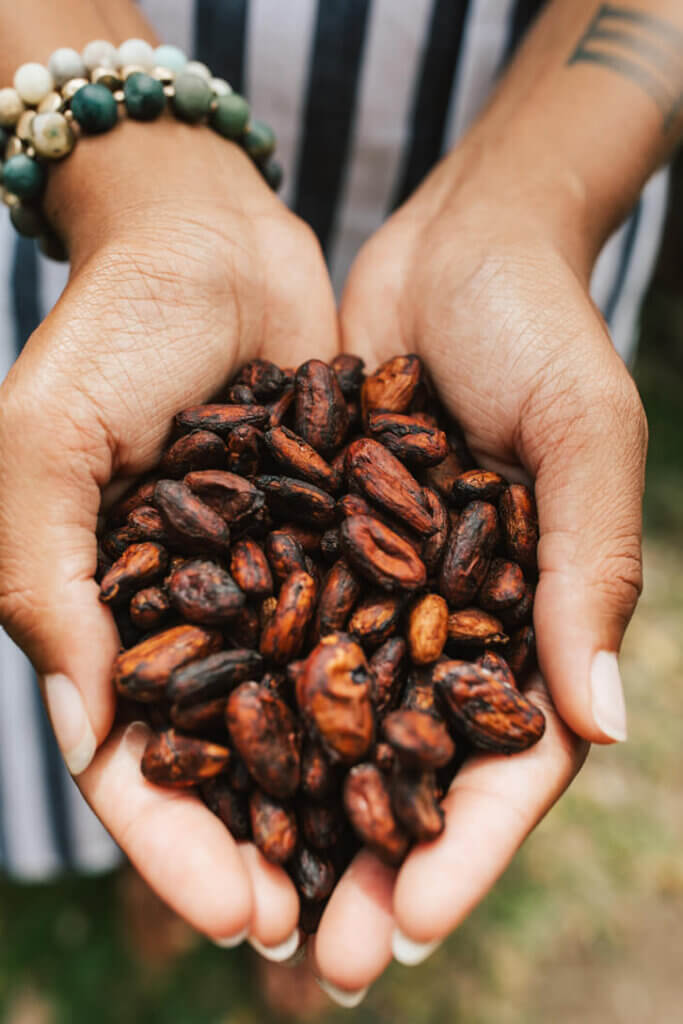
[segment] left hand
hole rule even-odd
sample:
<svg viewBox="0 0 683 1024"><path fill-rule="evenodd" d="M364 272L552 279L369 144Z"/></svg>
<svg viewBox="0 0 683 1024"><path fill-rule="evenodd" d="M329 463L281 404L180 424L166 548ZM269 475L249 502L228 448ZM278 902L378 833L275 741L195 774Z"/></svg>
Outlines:
<svg viewBox="0 0 683 1024"><path fill-rule="evenodd" d="M362 250L350 275L340 312L344 348L365 358L368 370L400 351L420 354L446 406L459 421L477 462L515 479L534 479L540 519L539 581L534 614L541 672L528 688L547 716L547 730L540 744L511 759L482 754L466 762L445 800L446 828L440 839L415 849L397 874L364 850L340 882L325 913L312 952L313 970L351 999L378 976L394 955L405 963L418 963L467 916L500 876L522 842L567 787L586 758L588 741L607 742L625 738L625 719L615 656L640 589L640 518L646 427L638 395L587 292L593 244L583 234L580 202L573 210L557 201L561 186L540 194L536 187L508 189L506 177L459 153L449 157Z"/></svg>

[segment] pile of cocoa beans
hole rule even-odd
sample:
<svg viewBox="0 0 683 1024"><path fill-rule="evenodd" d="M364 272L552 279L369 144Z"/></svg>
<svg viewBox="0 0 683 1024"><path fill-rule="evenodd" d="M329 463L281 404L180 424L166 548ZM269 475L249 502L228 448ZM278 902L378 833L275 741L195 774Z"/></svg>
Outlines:
<svg viewBox="0 0 683 1024"><path fill-rule="evenodd" d="M458 427L443 408L417 356L393 357L369 376L359 358L340 354L330 365L311 359L293 372L259 359L245 364L215 403L186 409L176 416L172 437L155 470L109 510L99 541L100 597L115 614L122 644L112 675L124 715L130 702L142 702L154 733L143 755L142 772L152 784L194 788L237 840L252 840L268 860L285 865L302 897L302 930L313 931L335 882L361 844L392 865L400 865L412 843L433 840L443 829L442 799L459 767L473 750L513 755L540 740L545 717L520 689L534 663L533 607L538 531L533 496L526 487L475 466Z"/></svg>

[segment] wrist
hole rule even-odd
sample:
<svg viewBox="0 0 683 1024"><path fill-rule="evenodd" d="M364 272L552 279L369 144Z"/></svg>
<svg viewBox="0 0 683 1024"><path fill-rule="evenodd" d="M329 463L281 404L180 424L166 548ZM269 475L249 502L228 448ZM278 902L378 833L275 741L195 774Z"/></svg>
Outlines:
<svg viewBox="0 0 683 1024"><path fill-rule="evenodd" d="M226 215L275 200L259 172L240 148L208 130L185 124L165 116L152 126L126 119L113 131L98 137L83 137L69 156L51 167L44 199L44 211L57 232L65 241L73 265L87 258L92 252L125 236L187 222L214 227Z"/></svg>

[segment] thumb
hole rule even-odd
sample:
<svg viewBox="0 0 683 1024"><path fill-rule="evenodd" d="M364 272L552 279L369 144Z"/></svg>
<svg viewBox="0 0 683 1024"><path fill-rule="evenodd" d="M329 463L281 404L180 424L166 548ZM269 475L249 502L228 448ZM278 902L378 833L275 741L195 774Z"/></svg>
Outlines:
<svg viewBox="0 0 683 1024"><path fill-rule="evenodd" d="M563 379L562 395L550 400L540 392L529 409L522 432L522 458L536 479L540 535L538 554L540 576L534 611L539 663L560 714L571 730L593 742L625 741L627 734L626 713L617 657L626 626L634 610L642 585L641 552L641 507L648 428L640 399L630 376L611 349L605 353L606 366L583 368L583 379L568 387Z"/></svg>
<svg viewBox="0 0 683 1024"><path fill-rule="evenodd" d="M84 771L111 727L114 715L114 695L109 680L112 662L118 648L117 632L111 614L100 602L94 577L97 560L95 530L99 499L99 485L109 477L110 455L106 437L78 392L69 398L68 413L26 351L27 360L12 371L0 390L0 462L3 484L0 506L0 623L29 656L38 672L57 740L72 775Z"/></svg>

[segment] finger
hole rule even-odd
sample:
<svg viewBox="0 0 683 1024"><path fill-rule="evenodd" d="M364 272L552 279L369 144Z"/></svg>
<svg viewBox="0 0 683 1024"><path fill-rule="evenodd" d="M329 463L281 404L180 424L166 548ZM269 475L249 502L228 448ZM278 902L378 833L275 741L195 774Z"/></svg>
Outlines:
<svg viewBox="0 0 683 1024"><path fill-rule="evenodd" d="M94 580L97 553L94 533L99 499L97 480L106 478L112 459L106 440L82 418L80 430L76 396L68 414L55 408L50 400L41 401L39 386L35 403L19 407L11 390L0 405L0 459L3 469L3 497L0 503L0 621L31 658L41 679L55 731L69 769L76 775L88 765L98 745L109 731L114 713L114 695L108 681L119 642L111 614L98 600L98 588Z"/></svg>
<svg viewBox="0 0 683 1024"><path fill-rule="evenodd" d="M299 902L295 887L284 869L267 861L253 843L240 843L238 847L250 881L253 903L248 943L266 959L276 962L286 961L295 954L300 944L300 936L298 926Z"/></svg>
<svg viewBox="0 0 683 1024"><path fill-rule="evenodd" d="M246 937L251 918L252 902L249 876L236 845L225 826L191 793L159 788L148 783L141 774L140 762L151 731L142 723L136 722L124 729L117 729L98 753L90 767L79 777L79 786L94 811L140 873L161 898L194 927L220 944L228 947L236 945Z"/></svg>
<svg viewBox="0 0 683 1024"><path fill-rule="evenodd" d="M459 925L486 894L504 870L523 841L567 787L579 769L587 753L587 745L569 732L546 700L546 732L541 741L524 753L507 758L502 756L478 756L468 761L458 773L444 802L445 830L439 838L412 851L399 872L394 895L395 932L393 938L394 956L403 963L416 964L426 957L447 934ZM528 693L537 704L542 702L545 690L537 678Z"/></svg>
<svg viewBox="0 0 683 1024"><path fill-rule="evenodd" d="M521 430L522 458L536 480L540 535L538 554L540 574L534 613L540 666L559 712L571 729L591 741L604 742L627 739L626 712L616 656L641 588L641 511L647 426L635 387L607 340L597 366L594 357L589 380L573 380L569 366L556 369L563 376L560 394L552 400L546 396L550 383L530 402ZM578 366L585 366L578 353Z"/></svg>
<svg viewBox="0 0 683 1024"><path fill-rule="evenodd" d="M324 912L317 934L310 944L313 969L322 986L332 999L346 1006L356 1006L363 997L368 986L384 969L391 960L392 894L396 872L379 861L376 856L364 849L355 858L338 883Z"/></svg>

